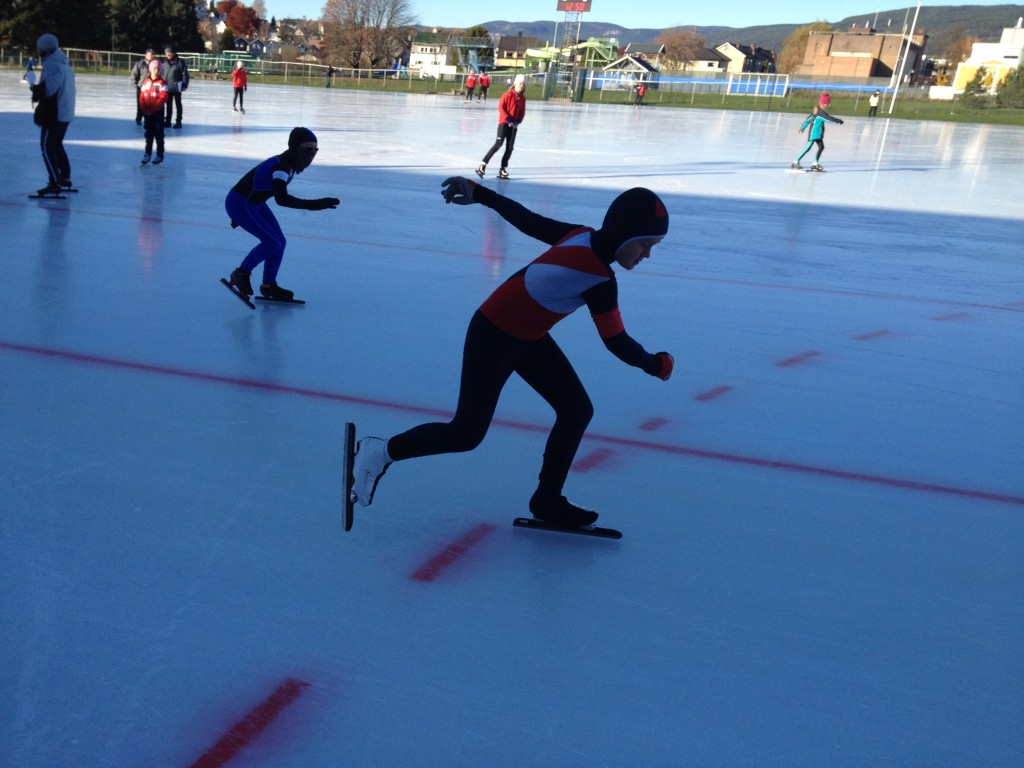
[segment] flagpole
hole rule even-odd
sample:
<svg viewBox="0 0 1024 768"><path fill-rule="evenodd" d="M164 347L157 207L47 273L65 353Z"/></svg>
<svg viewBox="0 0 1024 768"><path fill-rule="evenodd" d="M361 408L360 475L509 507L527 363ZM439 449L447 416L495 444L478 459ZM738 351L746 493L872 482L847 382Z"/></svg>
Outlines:
<svg viewBox="0 0 1024 768"><path fill-rule="evenodd" d="M905 51L900 63L899 71L892 98L890 101L888 113L891 115L893 111L896 99L906 66L906 62L909 57L910 48L919 13L921 6L922 0L918 0L918 2L912 24L907 34L906 47Z"/></svg>

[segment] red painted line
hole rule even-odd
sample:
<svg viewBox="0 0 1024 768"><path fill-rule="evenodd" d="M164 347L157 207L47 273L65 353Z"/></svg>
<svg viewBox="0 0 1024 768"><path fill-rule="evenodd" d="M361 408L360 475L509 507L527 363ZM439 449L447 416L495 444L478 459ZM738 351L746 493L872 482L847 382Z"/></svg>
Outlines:
<svg viewBox="0 0 1024 768"><path fill-rule="evenodd" d="M949 321L966 319L972 316L968 313L960 312L956 312L934 317L931 319L938 321Z"/></svg>
<svg viewBox="0 0 1024 768"><path fill-rule="evenodd" d="M774 364L778 367L791 367L802 363L820 356L822 353L815 351L810 351L779 361Z"/></svg>
<svg viewBox="0 0 1024 768"><path fill-rule="evenodd" d="M614 451L605 447L601 447L574 462L571 468L575 472L586 473L609 460L614 455Z"/></svg>
<svg viewBox="0 0 1024 768"><path fill-rule="evenodd" d="M639 425L639 429L646 431L655 431L669 423L669 419L662 417L653 417Z"/></svg>
<svg viewBox="0 0 1024 768"><path fill-rule="evenodd" d="M990 492L845 471L823 467L763 459L747 456L708 451L682 446L660 444L639 440L589 433L585 440L657 452L807 474L879 485L1024 506L1024 496ZM256 381L168 368L55 350L32 347L0 341L0 350L18 351L57 359L159 374L301 396L433 416L452 416L452 411L283 386ZM550 426L532 424L497 418L491 422L495 426L522 431L548 433Z"/></svg>
<svg viewBox="0 0 1024 768"><path fill-rule="evenodd" d="M708 401L720 397L733 389L732 387L723 385L712 389L697 395L693 398L699 401Z"/></svg>
<svg viewBox="0 0 1024 768"><path fill-rule="evenodd" d="M411 580L419 582L428 582L436 580L443 572L451 566L482 540L495 530L496 526L486 523L482 523L469 530L421 566L410 576Z"/></svg>
<svg viewBox="0 0 1024 768"><path fill-rule="evenodd" d="M205 753L196 761L189 768L219 768L225 765L254 740L287 707L308 687L309 683L295 679L287 679L266 699L235 724Z"/></svg>
<svg viewBox="0 0 1024 768"><path fill-rule="evenodd" d="M867 333L855 336L854 340L865 341L884 337L892 334L892 332L886 329L882 329L877 331Z"/></svg>

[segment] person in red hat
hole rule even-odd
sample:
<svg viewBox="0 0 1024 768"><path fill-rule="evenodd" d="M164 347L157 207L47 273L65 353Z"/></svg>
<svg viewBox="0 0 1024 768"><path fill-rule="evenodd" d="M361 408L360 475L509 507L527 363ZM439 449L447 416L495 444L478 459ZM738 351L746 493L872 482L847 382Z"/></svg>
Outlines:
<svg viewBox="0 0 1024 768"><path fill-rule="evenodd" d="M818 147L814 163L809 170L816 171L825 171L819 162L825 147L824 142L825 124L829 122L842 125L844 120L829 115L825 108L830 105L830 96L827 92L820 95L818 104L813 108L811 113L805 120L799 129L801 134L810 127L807 144L791 165L791 170L803 170L800 161L814 145Z"/></svg>
<svg viewBox="0 0 1024 768"><path fill-rule="evenodd" d="M528 505L534 518L559 527L584 528L595 523L598 513L574 505L561 492L593 411L591 400L568 358L550 334L549 329L581 307L587 307L605 347L621 361L665 381L672 375L674 360L668 352L650 353L626 332L619 310L615 265L629 272L643 261L668 232L669 215L661 199L651 190L637 187L622 193L610 204L600 229L549 219L463 176L444 180L442 194L447 203L485 205L522 232L548 245L544 253L505 281L483 303L470 320L464 347L460 391L456 413L449 423L426 423L387 439L365 437L359 441L354 464L352 490L360 506L370 505L380 479L391 463L418 457L472 450L480 444L488 431L502 389L513 374L517 374L555 410L555 422L547 439L537 487Z"/></svg>

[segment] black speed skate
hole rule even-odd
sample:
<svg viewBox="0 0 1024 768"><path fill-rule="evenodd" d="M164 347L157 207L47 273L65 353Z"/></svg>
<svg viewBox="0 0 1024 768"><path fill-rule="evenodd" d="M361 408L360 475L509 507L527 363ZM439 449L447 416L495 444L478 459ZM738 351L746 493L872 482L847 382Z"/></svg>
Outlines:
<svg viewBox="0 0 1024 768"><path fill-rule="evenodd" d="M528 504L533 517L555 527L564 528L578 528L592 525L598 519L598 513L581 508L573 504L564 496L549 496L535 493Z"/></svg>
<svg viewBox="0 0 1024 768"><path fill-rule="evenodd" d="M270 284L262 284L260 287L260 296L256 297L259 301L295 304L303 304L306 302L294 298L294 292L290 290L282 288L274 282Z"/></svg>
<svg viewBox="0 0 1024 768"><path fill-rule="evenodd" d="M221 278L220 281L227 289L244 303L251 309L255 309L255 306L249 298L253 293L250 281L250 273L244 271L240 269L235 269L231 274L230 279Z"/></svg>
<svg viewBox="0 0 1024 768"><path fill-rule="evenodd" d="M47 198L56 199L65 199L62 193L64 190L59 183L51 182L41 189L37 190L35 194L29 196L30 198L37 199L43 199Z"/></svg>
<svg viewBox="0 0 1024 768"><path fill-rule="evenodd" d="M580 508L570 502L563 496L545 496L535 493L530 502L531 518L518 517L513 520L513 526L559 533L568 533L602 538L617 539L622 538L622 532L593 525L599 515L595 512Z"/></svg>

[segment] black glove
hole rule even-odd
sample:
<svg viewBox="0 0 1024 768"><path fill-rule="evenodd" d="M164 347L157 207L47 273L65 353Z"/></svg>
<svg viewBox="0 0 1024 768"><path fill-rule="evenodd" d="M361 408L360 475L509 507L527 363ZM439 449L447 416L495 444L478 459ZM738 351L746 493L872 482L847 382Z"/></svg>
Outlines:
<svg viewBox="0 0 1024 768"><path fill-rule="evenodd" d="M329 197L322 198L308 201L309 205L308 210L314 210L335 209L340 203L339 198Z"/></svg>
<svg viewBox="0 0 1024 768"><path fill-rule="evenodd" d="M845 122L841 119L838 119L838 123L839 125L843 125L844 123Z"/></svg>
<svg viewBox="0 0 1024 768"><path fill-rule="evenodd" d="M477 183L460 176L448 178L442 182L443 189L441 193L445 200L446 204L455 203L461 205L467 205L477 202L474 198L474 192L480 186Z"/></svg>

